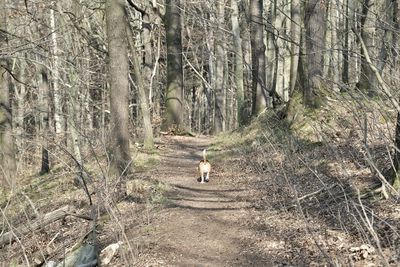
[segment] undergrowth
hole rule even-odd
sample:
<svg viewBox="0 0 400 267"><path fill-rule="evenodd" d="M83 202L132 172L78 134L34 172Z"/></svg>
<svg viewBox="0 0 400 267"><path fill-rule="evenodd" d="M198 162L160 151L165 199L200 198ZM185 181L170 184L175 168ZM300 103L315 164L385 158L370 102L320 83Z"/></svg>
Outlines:
<svg viewBox="0 0 400 267"><path fill-rule="evenodd" d="M258 174L257 178L243 177L234 182L240 184L247 184L262 192L256 206L262 209L276 209L295 214L307 225L311 222L318 222L313 229L306 227L306 235L310 238L320 257L328 264L365 266L367 264L382 265L399 263L398 253L400 249L400 221L396 211L400 210L397 194L390 199L362 198L362 194L376 187L391 167L391 157L393 153L393 138L396 114L392 109L388 108L388 103L380 99L371 99L344 94L325 96L324 104L318 109L308 110L303 108L303 113L284 119L272 112L266 112L257 118L248 126L229 133L222 134L216 138L216 150L221 150L222 160L230 158L229 166L237 166L238 171L246 173L249 169ZM339 231L344 245L335 244L322 236L325 231ZM300 258L307 257L312 260L313 249L305 250ZM290 262L296 265L300 262Z"/></svg>

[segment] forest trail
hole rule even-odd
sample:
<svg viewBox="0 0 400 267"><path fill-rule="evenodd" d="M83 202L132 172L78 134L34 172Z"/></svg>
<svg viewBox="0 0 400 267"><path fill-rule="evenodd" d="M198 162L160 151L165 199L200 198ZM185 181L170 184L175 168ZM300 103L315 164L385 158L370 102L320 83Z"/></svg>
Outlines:
<svg viewBox="0 0 400 267"><path fill-rule="evenodd" d="M140 231L139 238L151 243L142 253L146 255L139 265L162 266L267 266L271 265L266 259L258 258L253 255L246 255L246 249L248 245L245 240L249 230L244 228L238 221L241 216L243 218L245 210L249 208L249 203L243 200L248 192L244 189L224 184L224 179L230 179L217 171L218 167L212 162L213 169L210 176L210 183L201 184L197 180L198 176L197 165L201 157L202 150L210 145L210 140L206 138L174 137L165 137L161 145L160 164L156 169L151 171L151 177L168 184L172 187L167 196L167 204L165 208L155 215L151 224L150 231Z"/></svg>

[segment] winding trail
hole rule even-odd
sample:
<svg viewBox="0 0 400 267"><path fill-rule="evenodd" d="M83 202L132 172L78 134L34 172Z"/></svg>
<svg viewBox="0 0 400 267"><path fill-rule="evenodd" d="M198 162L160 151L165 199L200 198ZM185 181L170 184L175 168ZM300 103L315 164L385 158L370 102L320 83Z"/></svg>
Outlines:
<svg viewBox="0 0 400 267"><path fill-rule="evenodd" d="M268 260L247 255L245 250L248 245L245 238L250 230L243 227L239 220L245 216L245 210L251 207L245 200L246 190L227 185L223 182L230 177L225 177L223 173L218 173L218 166L212 163L213 167L209 183L204 184L198 183L197 165L201 157L202 150L208 147L210 141L206 138L172 137L167 137L163 139L161 151L161 162L158 168L151 171L151 176L172 186L172 190L167 193L168 205L155 216L152 231L146 233L148 239L153 240L151 248L144 251L150 259L146 260L146 265L155 266L271 266Z"/></svg>

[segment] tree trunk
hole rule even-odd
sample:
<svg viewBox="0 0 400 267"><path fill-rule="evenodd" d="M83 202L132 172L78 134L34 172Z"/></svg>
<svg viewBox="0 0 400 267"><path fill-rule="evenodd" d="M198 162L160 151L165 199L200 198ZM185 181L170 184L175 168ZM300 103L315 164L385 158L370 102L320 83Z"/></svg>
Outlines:
<svg viewBox="0 0 400 267"><path fill-rule="evenodd" d="M143 119L144 133L144 149L152 149L154 145L153 136L153 130L151 122L151 117L150 110L144 84L143 78L140 71L140 66L137 53L132 40L133 34L130 29L129 41L128 41L132 55L131 57L133 68L138 90L138 94L140 103L140 107ZM149 72L146 73L150 74ZM146 85L149 86L149 84Z"/></svg>
<svg viewBox="0 0 400 267"><path fill-rule="evenodd" d="M339 91L339 86L341 78L341 63L340 56L339 52L341 47L340 47L338 39L338 30L340 26L339 22L340 18L338 7L335 3L331 3L330 8L329 20L331 25L331 49L329 49L331 54L331 59L329 63L330 67L330 74L332 77L333 83L331 88L335 91Z"/></svg>
<svg viewBox="0 0 400 267"><path fill-rule="evenodd" d="M224 83L224 62L225 52L222 44L222 40L214 42L215 48L215 85L214 89L215 93L215 112L214 129L214 133L219 133L225 130L226 125L226 118L224 100L224 90L225 92ZM217 16L216 20L218 29L214 34L214 36L223 36L222 28L224 23L224 6L220 0L216 4L216 9Z"/></svg>
<svg viewBox="0 0 400 267"><path fill-rule="evenodd" d="M231 19L233 36L234 54L235 52L234 59L235 59L234 64L234 77L236 88L237 112L237 119L239 126L240 126L246 123L246 118L244 100L244 84L243 61L242 42L240 33L239 20L239 13L237 0L231 0L231 4L232 14Z"/></svg>
<svg viewBox="0 0 400 267"><path fill-rule="evenodd" d="M394 175L392 184L395 190L400 190L400 112L398 112L397 117L396 127L395 136L395 147L397 148L394 153L394 161L393 159L394 167Z"/></svg>
<svg viewBox="0 0 400 267"><path fill-rule="evenodd" d="M364 42L366 47L368 51L373 64L376 65L375 58L375 51L374 39L375 29L374 22L375 24L374 13L374 5L376 4L374 0L364 0L362 5L361 24L361 37ZM365 54L361 48L361 71L359 81L359 89L360 89L368 93L368 95L372 96L376 94L376 80L374 74L365 58Z"/></svg>
<svg viewBox="0 0 400 267"><path fill-rule="evenodd" d="M352 12L349 5L349 2L354 0L345 0L344 4L345 22L344 36L343 47L343 61L342 78L342 82L343 82L345 86L349 84L349 52L350 47L349 40L349 36L351 31L351 27L350 23L352 20L352 15L351 17Z"/></svg>
<svg viewBox="0 0 400 267"><path fill-rule="evenodd" d="M15 112L15 116L13 116L14 120L14 127L16 135L15 142L16 140L16 147L19 155L21 155L23 148L24 123L25 109L26 109L25 104L25 100L27 92L25 82L27 81L26 74L26 67L27 65L25 59L17 61L18 63L17 69L18 67L17 73L19 80L25 83L15 84L14 88L15 104L14 108Z"/></svg>
<svg viewBox="0 0 400 267"><path fill-rule="evenodd" d="M126 37L127 33L126 28L127 22L125 16L124 5L125 1L121 0L106 0L106 24L108 48L109 59L108 64L110 91L110 121L111 131L109 143L109 152L111 163L111 171L112 179L119 175L124 176L130 173L132 160L130 155L129 134L128 128L129 122L129 112L128 108L129 92L129 85L128 74L129 68L128 64L127 41ZM120 187L123 182L118 178Z"/></svg>
<svg viewBox="0 0 400 267"><path fill-rule="evenodd" d="M13 190L15 189L16 181L16 163L14 141L12 134L12 112L10 102L10 91L9 76L6 70L3 66L8 66L8 60L3 58L4 59L0 59L0 168L1 166L0 174L3 178L0 182L9 186ZM4 51L8 51L8 42L6 33L7 23L7 16L6 1L1 1L0 6L0 48Z"/></svg>
<svg viewBox="0 0 400 267"><path fill-rule="evenodd" d="M180 6L180 0L166 0L166 7L165 22L167 42L167 75L166 98L166 110L162 128L167 131L170 130L181 130L183 127L182 123L183 119L183 74L182 51L181 23Z"/></svg>
<svg viewBox="0 0 400 267"><path fill-rule="evenodd" d="M266 74L265 53L263 21L262 10L263 12L263 0L250 0L250 20L251 38L252 60L252 82L253 102L252 115L256 116L262 112L267 106L270 107L272 106L271 92L268 92L266 88Z"/></svg>
<svg viewBox="0 0 400 267"><path fill-rule="evenodd" d="M275 6L274 10L275 14L274 23L275 34L274 38L275 48L275 56L274 56L276 65L275 68L274 85L273 89L276 94L274 94L274 105L280 102L287 102L289 99L289 90L290 70L290 65L288 64L289 58L286 41L283 38L291 33L285 31L290 27L285 26L288 22L288 17L290 17L290 12L288 9L289 5L290 4L278 1L275 1Z"/></svg>
<svg viewBox="0 0 400 267"><path fill-rule="evenodd" d="M62 106L60 89L59 82L60 77L59 68L60 68L59 51L58 36L56 26L56 20L54 12L54 9L57 4L56 2L53 2L53 8L50 9L50 22L51 30L52 52L53 61L52 64L52 72L53 90L54 112L54 121L55 133L58 134L62 132L62 125L63 125L61 117L62 115Z"/></svg>
<svg viewBox="0 0 400 267"><path fill-rule="evenodd" d="M44 174L50 172L50 167L48 146L49 126L49 103L48 99L49 95L49 86L48 77L46 72L43 67L38 75L40 75L39 80L38 94L39 118L39 136L41 147L42 154L41 157L41 165L40 174Z"/></svg>
<svg viewBox="0 0 400 267"><path fill-rule="evenodd" d="M291 51L290 68L290 95L292 94L295 88L297 78L299 58L300 48L301 26L300 28L301 22L301 13L300 0L291 0L291 20L290 33L292 42L290 46Z"/></svg>
<svg viewBox="0 0 400 267"><path fill-rule="evenodd" d="M305 27L306 31L305 40L305 46L306 50L304 55L303 64L303 69L305 73L305 77L303 78L304 98L304 103L309 107L317 107L320 105L320 101L318 97L318 92L322 84L323 57L325 28L325 13L326 9L323 0L310 0L306 3L305 12Z"/></svg>

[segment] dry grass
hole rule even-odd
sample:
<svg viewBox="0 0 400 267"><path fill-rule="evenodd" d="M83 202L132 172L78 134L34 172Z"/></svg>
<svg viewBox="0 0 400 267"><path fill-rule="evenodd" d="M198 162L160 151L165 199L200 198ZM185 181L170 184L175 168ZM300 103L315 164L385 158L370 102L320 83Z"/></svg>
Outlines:
<svg viewBox="0 0 400 267"><path fill-rule="evenodd" d="M325 106L318 110L307 111L306 116L289 124L270 114L261 116L247 128L229 135L222 135L218 140L230 161L223 171L232 177L232 183L253 188L253 193L249 201L254 202L255 209L247 215L250 227L257 230L254 235L262 238L254 246L255 253L272 255L277 265L351 265L356 266L399 265L400 223L398 214L400 207L398 200L395 196L387 200L361 199L359 193L373 189L379 182L376 170L372 168L367 159L367 149L370 153L372 161L384 175L390 167L390 156L393 151L393 142L395 115L394 110L385 109L386 103L380 100L355 99L347 94L327 98Z"/></svg>

